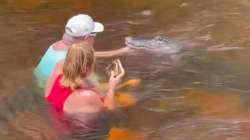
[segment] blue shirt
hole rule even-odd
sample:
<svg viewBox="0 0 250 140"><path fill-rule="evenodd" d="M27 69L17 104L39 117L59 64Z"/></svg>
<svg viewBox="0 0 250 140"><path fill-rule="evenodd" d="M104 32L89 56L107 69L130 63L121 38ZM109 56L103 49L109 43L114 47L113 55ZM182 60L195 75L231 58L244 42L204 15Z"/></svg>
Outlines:
<svg viewBox="0 0 250 140"><path fill-rule="evenodd" d="M39 63L35 69L34 72L35 77L37 78L39 88L40 87L44 87L45 83L47 80L52 71L55 66L59 61L64 59L66 56L67 51L57 51L53 49L53 45L51 46L50 46L44 55L41 59Z"/></svg>
<svg viewBox="0 0 250 140"><path fill-rule="evenodd" d="M65 59L67 53L66 49L65 51L57 51L53 49L53 45L51 45L46 52L35 69L34 72L34 74L36 78L38 85L40 88L44 88L46 82L52 71L56 65L59 61ZM99 85L99 78L96 74L92 73L87 79L88 83L94 85Z"/></svg>

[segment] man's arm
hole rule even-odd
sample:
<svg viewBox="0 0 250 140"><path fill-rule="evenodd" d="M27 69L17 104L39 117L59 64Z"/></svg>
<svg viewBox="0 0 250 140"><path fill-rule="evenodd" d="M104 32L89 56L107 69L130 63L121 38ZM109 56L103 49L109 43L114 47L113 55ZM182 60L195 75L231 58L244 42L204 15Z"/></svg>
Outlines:
<svg viewBox="0 0 250 140"><path fill-rule="evenodd" d="M96 57L101 58L105 58L119 56L133 51L128 47L124 47L119 49L108 51L96 51L95 53Z"/></svg>

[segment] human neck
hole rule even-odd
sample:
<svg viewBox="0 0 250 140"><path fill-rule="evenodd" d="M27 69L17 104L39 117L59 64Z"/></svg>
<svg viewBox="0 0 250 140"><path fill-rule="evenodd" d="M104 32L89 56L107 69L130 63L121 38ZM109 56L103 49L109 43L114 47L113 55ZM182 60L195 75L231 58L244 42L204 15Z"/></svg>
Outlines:
<svg viewBox="0 0 250 140"><path fill-rule="evenodd" d="M80 42L85 41L85 37L74 37L70 36L65 33L64 34L62 38L62 41L67 45L69 46L73 44L73 43L77 43Z"/></svg>

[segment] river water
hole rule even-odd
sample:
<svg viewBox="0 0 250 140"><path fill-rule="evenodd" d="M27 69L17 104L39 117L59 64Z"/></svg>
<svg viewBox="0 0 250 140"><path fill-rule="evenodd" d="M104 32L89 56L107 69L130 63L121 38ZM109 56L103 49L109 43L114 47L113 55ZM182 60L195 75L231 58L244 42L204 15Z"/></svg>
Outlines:
<svg viewBox="0 0 250 140"><path fill-rule="evenodd" d="M207 1L195 0L107 0L103 1L93 0L0 0L0 7L0 94L0 139L10 140L23 139L45 140L66 139L86 139L81 132L64 131L60 123L55 121L49 112L49 108L43 100L42 95L42 90L36 86L32 72L41 57L51 43L60 39L63 33L64 25L68 18L78 13L86 13L92 15L96 21L101 21L105 26L105 31L98 35L95 46L96 50L108 50L123 47L125 36L152 36L160 35L169 37L178 41L185 47L189 48L192 53L182 57L177 61L172 61L167 54L146 52L126 55L121 57L126 70L126 75L125 79L138 78L142 80L141 86L131 89L124 89L136 97L137 103L132 106L118 109L112 116L111 123L103 125L105 133L93 133L88 139L115 139L119 140L128 139L171 140L250 140L250 120L250 73L249 56L250 34L250 0L211 0ZM97 66L99 73L103 75L102 69L109 63L111 59L98 59ZM119 138L108 136L108 131L113 132L114 128L119 129ZM226 50L204 51L208 48L213 49L218 47L225 48L236 47L236 50ZM103 138L97 138L99 134Z"/></svg>

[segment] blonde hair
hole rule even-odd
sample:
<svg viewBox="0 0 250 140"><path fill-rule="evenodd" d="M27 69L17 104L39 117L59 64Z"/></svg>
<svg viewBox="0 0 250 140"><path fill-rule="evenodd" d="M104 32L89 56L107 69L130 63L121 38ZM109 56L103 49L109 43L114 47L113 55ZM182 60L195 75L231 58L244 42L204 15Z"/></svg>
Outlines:
<svg viewBox="0 0 250 140"><path fill-rule="evenodd" d="M75 43L77 44L73 44L69 49L67 53L63 67L63 77L61 81L62 86L66 87L70 87L72 90L80 87L84 82L84 78L90 73L92 68L95 61L94 49L93 48L90 44L86 43Z"/></svg>

